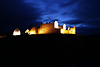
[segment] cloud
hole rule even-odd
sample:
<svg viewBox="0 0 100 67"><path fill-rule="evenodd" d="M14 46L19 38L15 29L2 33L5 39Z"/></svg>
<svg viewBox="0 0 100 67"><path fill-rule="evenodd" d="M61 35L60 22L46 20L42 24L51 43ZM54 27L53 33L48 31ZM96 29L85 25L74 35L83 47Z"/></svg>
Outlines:
<svg viewBox="0 0 100 67"><path fill-rule="evenodd" d="M76 24L74 25L79 24L84 22L84 20L78 19L76 20L74 20L64 21L61 23L72 24Z"/></svg>
<svg viewBox="0 0 100 67"><path fill-rule="evenodd" d="M63 24L64 22L67 26L71 26L75 25L78 29L79 28L80 33L81 31L84 32L80 29L84 28L83 29L85 33L85 30L93 31L91 30L94 29L98 28L99 30L100 22L100 11L99 7L100 5L99 3L100 1L98 0L93 1L95 0L14 0L10 1L6 0L7 1L0 1L0 5L2 6L0 10L1 10L0 13L0 17L2 17L0 21L3 24L1 25L0 26L1 28L5 28L5 30L8 28L12 29L16 26L20 27L21 28L29 28L27 27L31 25L30 24L36 25L40 25L41 22L55 22L53 21L58 20L59 24Z"/></svg>
<svg viewBox="0 0 100 67"><path fill-rule="evenodd" d="M64 7L62 8L70 6L78 2L80 0L68 0L60 2L60 7Z"/></svg>
<svg viewBox="0 0 100 67"><path fill-rule="evenodd" d="M25 30L25 28L30 28L28 26L32 25L30 24L37 25L41 22L37 21L39 19L41 19L39 17L41 14L38 9L32 6L32 8L30 5L26 4L23 3L22 0L18 1L20 0L16 0L12 1L4 1L0 2L0 3L2 6L2 8L0 10L3 10L1 11L0 11L1 15L0 13L0 17L2 17L0 21L2 25L0 25L0 30L4 31L7 30L5 31L10 30L12 30L17 27L18 27L22 30Z"/></svg>

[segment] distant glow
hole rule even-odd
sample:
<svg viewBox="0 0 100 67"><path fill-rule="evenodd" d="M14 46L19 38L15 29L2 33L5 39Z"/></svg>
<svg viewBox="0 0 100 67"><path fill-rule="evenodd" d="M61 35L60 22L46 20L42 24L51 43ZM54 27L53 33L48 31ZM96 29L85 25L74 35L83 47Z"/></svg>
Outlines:
<svg viewBox="0 0 100 67"><path fill-rule="evenodd" d="M76 29L74 25L73 28L68 27L68 30L64 29L60 29L60 33L63 34L76 34Z"/></svg>
<svg viewBox="0 0 100 67"><path fill-rule="evenodd" d="M56 20L54 23L54 28L58 28L58 22Z"/></svg>
<svg viewBox="0 0 100 67"><path fill-rule="evenodd" d="M38 34L45 34L43 30L40 30Z"/></svg>
<svg viewBox="0 0 100 67"><path fill-rule="evenodd" d="M15 29L13 33L14 36L21 35L21 33L19 29Z"/></svg>
<svg viewBox="0 0 100 67"><path fill-rule="evenodd" d="M29 33L29 29L28 28L25 32L25 33Z"/></svg>
<svg viewBox="0 0 100 67"><path fill-rule="evenodd" d="M59 31L62 33L65 31L62 29Z"/></svg>
<svg viewBox="0 0 100 67"><path fill-rule="evenodd" d="M0 36L1 39L3 37L1 36Z"/></svg>
<svg viewBox="0 0 100 67"><path fill-rule="evenodd" d="M76 34L76 30L74 25L72 29L71 27L69 30L69 34Z"/></svg>
<svg viewBox="0 0 100 67"><path fill-rule="evenodd" d="M60 28L60 33L63 34L69 34L69 30L61 29Z"/></svg>
<svg viewBox="0 0 100 67"><path fill-rule="evenodd" d="M14 32L13 35L17 36L15 35L22 35L18 32Z"/></svg>
<svg viewBox="0 0 100 67"><path fill-rule="evenodd" d="M63 24L63 29L66 30L66 26L67 25Z"/></svg>
<svg viewBox="0 0 100 67"><path fill-rule="evenodd" d="M68 30L70 30L70 27L68 27Z"/></svg>
<svg viewBox="0 0 100 67"><path fill-rule="evenodd" d="M37 33L35 31L31 31L27 34L32 35Z"/></svg>
<svg viewBox="0 0 100 67"><path fill-rule="evenodd" d="M34 34L34 32L30 32L30 35Z"/></svg>

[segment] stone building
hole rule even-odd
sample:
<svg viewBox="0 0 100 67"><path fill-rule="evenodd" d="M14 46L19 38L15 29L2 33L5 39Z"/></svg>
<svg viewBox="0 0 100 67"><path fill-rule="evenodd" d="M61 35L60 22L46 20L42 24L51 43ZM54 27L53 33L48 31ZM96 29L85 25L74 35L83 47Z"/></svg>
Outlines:
<svg viewBox="0 0 100 67"><path fill-rule="evenodd" d="M13 33L14 36L21 35L21 31L17 28L16 28Z"/></svg>
<svg viewBox="0 0 100 67"><path fill-rule="evenodd" d="M65 34L76 34L76 30L74 25L73 28L68 27L68 30L66 30L66 25L64 23L62 26L58 25L58 22L56 20L54 23L50 23L50 22L45 24L41 23L40 26L40 28L37 28L37 26L31 28L28 34L30 35L35 34L52 34L56 33Z"/></svg>
<svg viewBox="0 0 100 67"><path fill-rule="evenodd" d="M40 28L38 30L38 34L49 34L56 33L60 33L60 29L54 27L54 23L47 23L45 24L40 24Z"/></svg>

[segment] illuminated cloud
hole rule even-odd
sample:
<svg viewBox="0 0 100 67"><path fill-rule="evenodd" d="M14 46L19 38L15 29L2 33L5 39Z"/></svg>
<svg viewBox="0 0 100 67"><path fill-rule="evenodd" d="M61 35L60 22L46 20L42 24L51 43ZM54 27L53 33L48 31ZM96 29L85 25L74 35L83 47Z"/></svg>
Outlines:
<svg viewBox="0 0 100 67"><path fill-rule="evenodd" d="M37 5L37 8L39 8L40 9L41 15L40 17L41 17L40 21L42 21L42 22L47 22L53 20L53 19L59 19L59 21L73 20L74 19L77 19L73 16L74 14L72 13L73 8L69 8L76 5L72 5L72 6L61 7L62 4L67 3L67 4L72 4L72 0L67 0L67 1L63 0L62 1L61 0L49 0L47 1L47 0L43 0L41 1L41 0L38 0L34 2L34 0L25 0L24 3L29 4L33 7ZM73 2L74 3L74 2ZM32 5L33 4L33 5ZM75 9L75 8L74 8ZM65 13L65 14L64 14Z"/></svg>
<svg viewBox="0 0 100 67"><path fill-rule="evenodd" d="M40 25L41 22L45 23L48 22L54 22L55 20L59 21L57 22L62 25L62 24L66 24L66 26L71 26L75 25L78 28L80 28L79 31L83 31L81 29L83 28L84 31L84 29L87 30L87 31L93 29L97 30L96 29L96 28L100 29L100 19L99 21L100 17L100 6L99 2L100 2L99 0L12 0L10 1L6 0L2 1L4 0L0 1L1 8L0 15L1 19L0 22L3 24L1 25L0 26L1 27L0 30L5 31L4 30L5 29L6 31L6 28L9 29L13 30L14 29L17 27L20 27L21 28L20 31L23 27L25 31L29 25L30 26L31 24L36 25ZM89 28L87 29L84 28ZM6 22L6 26L5 24ZM1 29L3 28L3 30Z"/></svg>

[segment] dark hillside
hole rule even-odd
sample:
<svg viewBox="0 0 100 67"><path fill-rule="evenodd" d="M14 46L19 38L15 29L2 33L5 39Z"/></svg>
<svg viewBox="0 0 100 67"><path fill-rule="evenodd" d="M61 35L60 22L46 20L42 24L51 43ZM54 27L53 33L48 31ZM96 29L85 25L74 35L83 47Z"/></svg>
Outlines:
<svg viewBox="0 0 100 67"><path fill-rule="evenodd" d="M94 37L96 36L90 37L92 36L75 35L69 35L53 34L50 34L46 35L35 35L27 36L29 35L15 36L8 36L4 38L1 39L2 44L0 44L0 48L2 60L3 62L2 61L3 65L5 63L12 66L14 65L15 66L27 67L34 66L40 67L41 66L45 67L49 66L49 67L53 66L57 66L61 67L65 65L66 66L70 67L70 65L79 65L79 63L84 63L82 64L88 63L90 65L89 63L92 63L96 65L98 63L99 63L100 59L100 54L99 56L100 50L99 41L100 41L99 37ZM6 59L6 63L5 61ZM96 61L97 63L95 63Z"/></svg>

